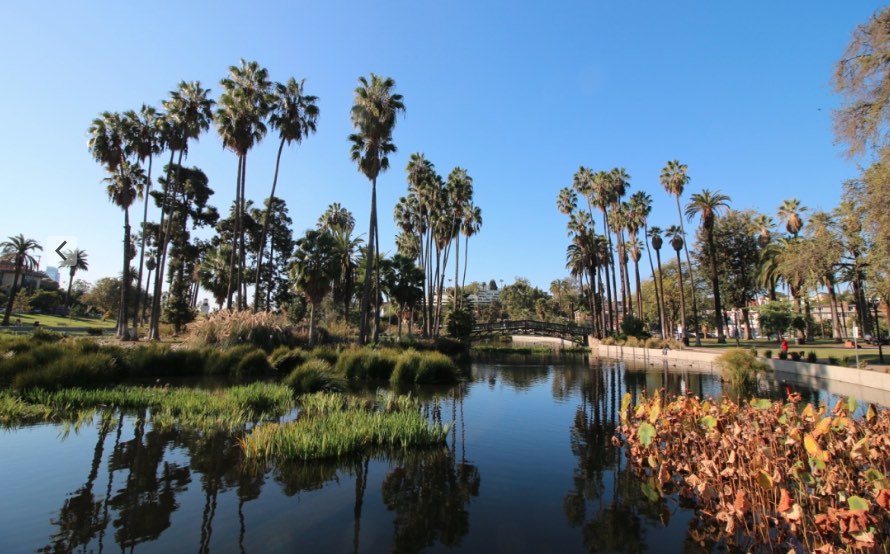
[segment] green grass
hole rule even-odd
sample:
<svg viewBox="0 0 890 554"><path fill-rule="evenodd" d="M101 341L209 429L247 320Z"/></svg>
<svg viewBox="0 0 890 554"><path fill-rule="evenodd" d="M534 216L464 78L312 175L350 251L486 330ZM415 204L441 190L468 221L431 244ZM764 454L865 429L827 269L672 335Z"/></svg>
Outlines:
<svg viewBox="0 0 890 554"><path fill-rule="evenodd" d="M9 319L12 326L16 319L20 319L23 325L32 326L37 320L41 326L52 327L91 328L114 329L116 325L115 320L103 320L88 318L71 318L58 316L38 314L15 314Z"/></svg>
<svg viewBox="0 0 890 554"><path fill-rule="evenodd" d="M856 349L846 348L830 339L816 339L801 345L794 344L793 341L789 341L789 352L804 352L804 360L807 352L813 351L817 354L817 363L828 363L829 356L840 360L847 356L853 359L856 355ZM872 366L890 366L890 346L884 346L884 363L880 364L878 347L860 343L860 348L858 349L859 359ZM777 359L780 348L780 343L763 339L757 339L749 341L740 341L741 348L756 348L762 356L765 350L772 350L774 359ZM727 344L718 344L715 339L702 339L702 348L709 349L725 349L736 348L736 343L734 339L727 339ZM694 349L694 341L690 344Z"/></svg>
<svg viewBox="0 0 890 554"><path fill-rule="evenodd" d="M298 421L281 424L266 424L258 426L242 440L241 444L247 458L262 461L306 460L339 457L374 447L403 448L440 444L444 443L448 433L448 425L431 424L421 413L419 403L409 397L403 397L396 401L388 400L367 408L362 403L338 394L322 393L302 398L304 408Z"/></svg>

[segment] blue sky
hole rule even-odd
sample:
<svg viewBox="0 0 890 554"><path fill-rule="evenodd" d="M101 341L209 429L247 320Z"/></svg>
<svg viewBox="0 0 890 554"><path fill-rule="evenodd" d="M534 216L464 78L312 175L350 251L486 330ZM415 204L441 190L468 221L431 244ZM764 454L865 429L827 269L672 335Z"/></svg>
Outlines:
<svg viewBox="0 0 890 554"><path fill-rule="evenodd" d="M21 233L44 242L50 236L73 236L90 255L91 270L82 277L90 281L120 272L121 211L108 202L101 181L105 174L86 149L88 124L103 110L123 111L161 102L180 80L199 80L219 95L219 81L240 58L259 61L276 81L306 78L306 92L320 97L318 133L284 153L278 190L290 208L296 236L312 225L328 204L338 201L355 213L358 231L367 233L370 186L348 157L349 113L358 76L373 72L394 78L408 110L393 132L398 151L379 183L381 251L393 252L392 208L406 189L404 166L412 152L423 152L444 176L455 166L465 167L474 180L476 203L483 209L483 230L470 243L468 280L528 278L542 288L565 274L565 218L555 209L555 198L581 164L597 170L621 166L632 176L630 192L646 190L656 202L650 222L663 227L676 222L676 206L659 185L658 176L667 159L687 163L692 180L684 197L708 187L730 195L733 208L752 208L772 214L784 198L797 197L809 208L831 209L839 201L841 182L858 175L857 163L844 158L832 135L831 112L839 103L829 80L854 28L882 6L875 2L700 2L576 2L528 3L480 1L414 2L156 2L149 4L122 2L7 2L0 5L5 76L0 92L1 237ZM191 147L187 163L204 169L216 194L210 203L227 207L234 196L236 161L212 129ZM247 197L260 203L270 190L277 140L271 135L248 155ZM52 245L44 244L42 267L56 261Z"/></svg>

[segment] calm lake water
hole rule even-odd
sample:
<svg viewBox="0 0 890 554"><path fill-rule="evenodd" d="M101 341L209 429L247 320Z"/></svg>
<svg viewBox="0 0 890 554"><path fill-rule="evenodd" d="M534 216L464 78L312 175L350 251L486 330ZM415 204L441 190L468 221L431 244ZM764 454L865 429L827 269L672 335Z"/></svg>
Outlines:
<svg viewBox="0 0 890 554"><path fill-rule="evenodd" d="M617 423L616 410L625 391L638 395L664 387L673 392L718 397L722 390L718 379L706 373L664 373L659 369L630 369L615 361L513 359L508 362L474 362L471 380L455 388L419 393L437 396L443 420L456 422L445 447L391 455L382 453L331 463L298 463L251 471L243 466L235 436L156 430L141 424L135 414L115 415L109 427L96 422L67 433L61 425L41 425L0 432L0 553L45 551L112 552L451 552L554 553L608 551L639 552L698 551L685 537L692 513L671 499L655 505L646 500L627 468L625 456L610 443ZM794 386L809 401L834 401L833 395L823 390ZM782 398L784 386L764 383L763 393Z"/></svg>

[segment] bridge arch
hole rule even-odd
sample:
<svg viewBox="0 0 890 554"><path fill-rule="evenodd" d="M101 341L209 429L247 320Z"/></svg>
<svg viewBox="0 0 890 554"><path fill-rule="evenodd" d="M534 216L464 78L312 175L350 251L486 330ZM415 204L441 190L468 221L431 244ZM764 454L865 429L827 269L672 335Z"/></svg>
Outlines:
<svg viewBox="0 0 890 554"><path fill-rule="evenodd" d="M571 341L579 345L583 346L588 344L588 337L593 334L593 329L585 326L530 320L505 320L500 322L480 324L475 325L470 335L470 340L478 340L495 336L516 335L529 335L559 338Z"/></svg>

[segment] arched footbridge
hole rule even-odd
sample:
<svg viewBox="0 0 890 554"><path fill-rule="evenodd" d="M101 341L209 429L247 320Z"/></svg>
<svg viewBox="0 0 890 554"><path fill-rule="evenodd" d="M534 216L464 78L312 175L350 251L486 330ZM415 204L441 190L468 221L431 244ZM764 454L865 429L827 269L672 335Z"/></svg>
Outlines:
<svg viewBox="0 0 890 554"><path fill-rule="evenodd" d="M559 338L571 341L580 345L586 345L588 341L588 336L594 333L591 327L577 325L556 323L532 320L505 320L498 322L475 325L470 335L470 340L478 340L495 336L514 335L529 335Z"/></svg>

